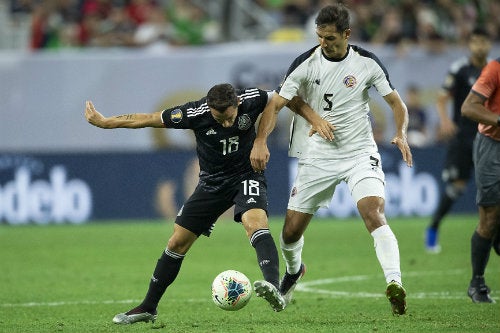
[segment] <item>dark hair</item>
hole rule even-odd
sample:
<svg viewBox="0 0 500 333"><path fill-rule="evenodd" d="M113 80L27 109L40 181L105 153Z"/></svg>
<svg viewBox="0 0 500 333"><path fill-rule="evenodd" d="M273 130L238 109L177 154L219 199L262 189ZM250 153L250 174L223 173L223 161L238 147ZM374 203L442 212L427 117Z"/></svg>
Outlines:
<svg viewBox="0 0 500 333"><path fill-rule="evenodd" d="M317 26L331 25L335 25L337 32L342 32L350 28L349 20L350 21L348 8L341 3L335 3L337 4L327 6L321 9L316 18L315 22Z"/></svg>
<svg viewBox="0 0 500 333"><path fill-rule="evenodd" d="M469 40L472 36L477 35L475 36L480 36L488 38L491 38L489 33L484 27L480 26L476 26L471 32L469 36Z"/></svg>
<svg viewBox="0 0 500 333"><path fill-rule="evenodd" d="M208 92L207 95L207 105L212 108L222 113L225 112L228 107L232 106L237 107L238 105L238 99L235 90L232 85L227 83L224 83L213 86Z"/></svg>

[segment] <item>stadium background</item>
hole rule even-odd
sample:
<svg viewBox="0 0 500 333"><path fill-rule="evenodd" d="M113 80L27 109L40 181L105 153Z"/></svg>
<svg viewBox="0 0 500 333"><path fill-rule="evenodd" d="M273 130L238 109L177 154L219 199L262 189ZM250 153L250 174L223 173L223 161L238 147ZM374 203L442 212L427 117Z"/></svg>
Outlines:
<svg viewBox="0 0 500 333"><path fill-rule="evenodd" d="M192 186L193 137L184 131L120 130L107 131L94 128L87 123L83 115L85 100L92 100L98 110L107 115L154 111L200 97L215 83L229 82L238 87L256 86L269 89L277 86L294 57L316 44L306 31L307 22L290 20L290 4L315 4L320 1L277 2L273 5L252 1L239 1L250 7L232 8L240 23L250 20L256 24L236 24L229 29L223 27L233 22L223 12L225 1L213 1L210 8L197 1L184 1L203 9L205 28L213 33L200 42L158 39L143 45L119 45L116 35L95 36L95 44L75 45L61 37L68 26L65 22L50 25L53 29L45 29L52 41L39 47L33 44L34 28L40 8L34 5L26 10L18 10L13 4L30 2L0 2L3 29L0 38L0 101L0 223L12 224L81 223L92 220L156 218L166 215L158 200L168 198L171 212L179 207ZM418 86L421 106L427 115L425 141L415 142L413 169L403 167L398 152L388 144L393 131L390 111L373 90L373 122L383 158L387 179L387 214L391 216L429 216L435 208L441 188L440 173L445 150L437 134L437 113L434 106L436 94L451 63L467 52L459 28L454 35L449 27L458 27L461 22L456 14L448 26L426 34L416 27L417 34L414 39L379 39L391 15L381 15L371 38L355 35L352 41L374 51L388 68L392 82L404 97L409 86ZM289 112L282 111L280 123L271 140L272 158L267 172L271 215L282 215L285 211L289 187L294 175L295 161L286 156ZM319 211L322 216L348 217L357 213L344 186L337 191L330 208ZM455 205L454 212L475 213L474 190L470 186L467 192ZM389 1L351 1L354 9L369 5L389 6ZM160 9L181 4L177 1L152 2ZM492 57L500 55L498 36L494 35L496 43L491 53ZM463 0L458 8L470 13L472 4ZM56 17L60 8L51 6L46 17ZM496 28L487 15L482 19L494 33ZM425 5L440 14L438 4L423 1ZM222 26L211 30L215 21ZM69 1L69 3L85 3L89 1ZM484 2L493 6L499 1ZM250 19L248 8L253 9ZM313 5L308 10L313 14Z"/></svg>

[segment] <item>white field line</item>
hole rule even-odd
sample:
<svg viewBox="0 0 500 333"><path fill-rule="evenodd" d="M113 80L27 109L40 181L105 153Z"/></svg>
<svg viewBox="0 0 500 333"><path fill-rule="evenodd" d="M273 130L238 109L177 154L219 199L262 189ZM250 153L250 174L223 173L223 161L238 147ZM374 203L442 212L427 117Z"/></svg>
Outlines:
<svg viewBox="0 0 500 333"><path fill-rule="evenodd" d="M127 300L114 300L92 301L88 301L84 300L80 301L65 301L43 302L38 302L16 303L0 303L0 307L10 308L21 307L53 307L57 306L80 305L85 305L108 304L138 304L142 302L142 299L131 299ZM200 302L205 302L211 298L208 295L206 298L192 299L183 299L177 301L187 302L191 302L195 303ZM168 299L169 302L175 301L177 300L172 299Z"/></svg>
<svg viewBox="0 0 500 333"><path fill-rule="evenodd" d="M335 278L322 279L304 282L299 282L296 287L295 291L314 294L318 295L329 296L332 298L364 298L371 297L376 298L385 297L383 292L378 293L362 292L350 292L334 290L333 288L323 289L320 286L332 285L345 283L360 282L380 278L379 276L369 275L359 275L355 276L346 276ZM463 299L468 297L465 291L461 292L412 292L408 294L408 298L421 299ZM463 275L466 271L463 269L456 269L458 270L437 271L413 272L403 273L404 277L415 277L441 275ZM491 297L494 299L498 299L498 297Z"/></svg>
<svg viewBox="0 0 500 333"><path fill-rule="evenodd" d="M370 275L358 275L356 276L346 276L335 278L329 278L303 282L299 282L295 290L297 292L328 296L332 298L364 298L371 297L376 298L385 297L383 292L378 293L364 292L366 291L352 292L340 291L333 288L325 289L320 288L320 286L333 285L337 285L345 283L359 282L381 278L380 276ZM0 308L35 307L52 307L57 306L80 305L111 304L139 304L142 300L137 299L126 300L80 301L64 301L42 302L12 303L0 303ZM467 299L466 290L462 292L412 292L408 294L408 298L419 299ZM410 272L404 273L404 277L410 276L414 277L440 275L462 275L466 272L465 268L460 270L435 271L417 272ZM206 298L188 299L182 299L177 301L198 303L199 302L205 302L211 298L207 296ZM491 297L498 301L500 297ZM169 303L176 300L168 299ZM499 291L494 291L495 295Z"/></svg>

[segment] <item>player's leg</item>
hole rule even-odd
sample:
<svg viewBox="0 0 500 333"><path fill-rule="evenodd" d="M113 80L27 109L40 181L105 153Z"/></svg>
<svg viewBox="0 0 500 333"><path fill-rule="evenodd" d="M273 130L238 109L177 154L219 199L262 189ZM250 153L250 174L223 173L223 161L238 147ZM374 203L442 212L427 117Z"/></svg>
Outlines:
<svg viewBox="0 0 500 333"><path fill-rule="evenodd" d="M280 243L283 257L286 263L286 270L288 274L295 274L300 273L301 269L302 260L301 256L304 243L304 239L303 235L313 216L313 214L305 213L289 209L287 209L285 220L280 237Z"/></svg>
<svg viewBox="0 0 500 333"><path fill-rule="evenodd" d="M185 255L198 236L192 232L176 224L174 224L174 231L169 240L166 249L162 252L161 256L158 260L149 284L147 293L142 303L138 306L125 313L118 314L113 318L113 322L119 324L130 324L141 321L155 321L157 316L156 309L160 300L168 287L176 279Z"/></svg>
<svg viewBox="0 0 500 333"><path fill-rule="evenodd" d="M259 267L265 280L258 280L254 282L254 288L257 296L262 297L268 302L275 311L279 311L283 310L285 306L284 301L279 292L279 258L277 248L269 228L267 212L267 191L265 179L263 175L256 173L251 173L246 180L240 183L237 188L237 193L234 199L235 209L235 221L241 221L244 227L251 244L255 250Z"/></svg>
<svg viewBox="0 0 500 333"><path fill-rule="evenodd" d="M285 307L285 302L279 291L279 258L275 242L270 232L267 220L267 213L262 209L251 209L242 214L242 221L250 241L251 245L255 248L258 264L264 278L264 280L256 280L254 283L254 289L258 297L262 297L270 304L274 311L282 311Z"/></svg>
<svg viewBox="0 0 500 333"><path fill-rule="evenodd" d="M168 287L175 280L180 269L184 258L189 249L196 240L201 234L210 235L213 225L219 216L233 204L224 197L215 194L209 193L198 187L185 203L178 214L175 221L173 233L169 239L166 249L162 253L157 263L150 281L147 293L143 301L140 305L125 313L118 314L113 318L113 322L120 324L130 324L142 321L146 322L155 320L157 316L156 308L160 300Z"/></svg>
<svg viewBox="0 0 500 333"><path fill-rule="evenodd" d="M464 144L468 139L460 139L456 137L450 142L444 167L442 173L442 178L444 185L444 190L440 197L438 205L425 232L425 248L430 253L439 253L441 249L439 242L439 228L442 223L443 219L451 209L455 201L461 197L465 190L473 168L472 153L472 149L471 144Z"/></svg>
<svg viewBox="0 0 500 333"><path fill-rule="evenodd" d="M489 294L490 290L486 284L484 277L485 270L489 259L492 245L492 239L498 225L498 219L500 215L500 207L496 206L479 206L479 223L471 238L471 254L472 276L467 293L474 303L494 303Z"/></svg>
<svg viewBox="0 0 500 333"><path fill-rule="evenodd" d="M387 285L386 295L390 302L392 307L393 314L401 315L406 313L406 292L402 285L400 265L400 260L398 243L396 237L387 223L384 213L384 199L374 196L361 198L357 203L358 209L367 229L373 237L376 255L383 271ZM368 187L370 182L365 182ZM375 181L379 180L371 179Z"/></svg>
<svg viewBox="0 0 500 333"><path fill-rule="evenodd" d="M401 276L399 249L396 237L387 223L385 215L385 176L382 169L380 154L376 153L358 157L352 166L348 175L347 182L351 192L352 197L364 222L367 229L373 237L375 250L377 258L382 268L387 284L386 294L391 304L393 313L400 315L406 313L406 293L402 285Z"/></svg>
<svg viewBox="0 0 500 333"><path fill-rule="evenodd" d="M276 245L269 229L266 212L262 209L251 209L242 214L242 221L251 244L255 249L259 266L262 272L264 279L277 287L279 286L279 259Z"/></svg>
<svg viewBox="0 0 500 333"><path fill-rule="evenodd" d="M478 134L475 141L474 154L475 169L477 192L476 200L479 207L479 223L471 239L471 253L472 275L468 290L468 294L475 303L492 303L493 301L489 295L489 289L484 280L484 273L488 262L494 236L498 232L500 215L500 183L497 178L500 173L500 144L495 141L480 134Z"/></svg>
<svg viewBox="0 0 500 333"><path fill-rule="evenodd" d="M339 182L337 173L340 168L336 167L334 162L330 160L320 159L301 159L299 162L297 175L289 199L285 220L280 237L280 243L282 254L286 264L286 271L280 283L280 290L284 297L287 304L291 301L293 293L298 281L305 273L305 266L302 260L302 251L304 244L304 237L303 235L316 211L321 207L326 207L330 202L336 186Z"/></svg>
<svg viewBox="0 0 500 333"><path fill-rule="evenodd" d="M398 243L396 238L390 227L387 223L384 213L384 199L376 196L371 196L360 199L357 203L358 209L367 229L374 239L374 244L377 257L383 270L386 282L395 281L401 284L401 278L400 263ZM366 182L367 186L370 182Z"/></svg>
<svg viewBox="0 0 500 333"><path fill-rule="evenodd" d="M283 295L287 304L291 302L294 290L298 282L305 273L306 267L302 260L302 252L304 244L304 239L303 235L313 216L313 214L309 214L288 209L286 213L285 222L280 237L280 244L282 255L286 264L286 271L280 283L280 291Z"/></svg>

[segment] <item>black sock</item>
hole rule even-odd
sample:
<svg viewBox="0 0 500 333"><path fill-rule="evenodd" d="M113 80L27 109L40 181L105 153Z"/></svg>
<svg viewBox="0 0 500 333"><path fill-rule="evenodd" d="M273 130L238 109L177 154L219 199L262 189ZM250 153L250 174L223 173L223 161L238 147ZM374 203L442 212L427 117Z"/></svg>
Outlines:
<svg viewBox="0 0 500 333"><path fill-rule="evenodd" d="M472 278L480 277L484 276L485 269L488 262L490 253L492 240L481 237L475 230L471 239L471 252L472 274Z"/></svg>
<svg viewBox="0 0 500 333"><path fill-rule="evenodd" d="M149 288L145 298L140 306L144 310L152 313L155 311L160 300L167 288L175 279L179 273L184 256L165 249L158 261L149 285Z"/></svg>
<svg viewBox="0 0 500 333"><path fill-rule="evenodd" d="M259 229L253 233L250 241L256 252L259 266L262 272L264 279L279 288L279 261L277 249L272 236L270 233L269 229Z"/></svg>
<svg viewBox="0 0 500 333"><path fill-rule="evenodd" d="M440 224L444 216L448 213L452 206L455 201L455 199L450 198L445 192L441 197L439 204L432 218L431 222L429 226L431 229L438 230Z"/></svg>

